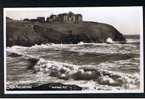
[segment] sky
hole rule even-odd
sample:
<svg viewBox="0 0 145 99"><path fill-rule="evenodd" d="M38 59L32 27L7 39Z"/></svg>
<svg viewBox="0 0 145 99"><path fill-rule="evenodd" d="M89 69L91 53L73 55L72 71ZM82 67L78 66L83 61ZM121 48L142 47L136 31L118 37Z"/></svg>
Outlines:
<svg viewBox="0 0 145 99"><path fill-rule="evenodd" d="M40 16L47 18L45 17L49 17L52 14L57 14L55 15L62 13L67 13L71 11L72 12L78 14L82 14L84 22L85 21L91 21L105 23L113 25L114 27L122 33L125 34L138 34L143 32L143 8L140 6L133 6L127 7L128 6L124 7L68 7L44 8L5 8L4 11L4 15L17 20L21 20L25 18L31 18L42 17Z"/></svg>

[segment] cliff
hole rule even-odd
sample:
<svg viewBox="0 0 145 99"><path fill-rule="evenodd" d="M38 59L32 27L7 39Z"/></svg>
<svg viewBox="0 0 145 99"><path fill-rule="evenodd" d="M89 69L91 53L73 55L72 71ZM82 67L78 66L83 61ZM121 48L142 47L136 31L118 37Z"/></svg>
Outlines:
<svg viewBox="0 0 145 99"><path fill-rule="evenodd" d="M114 41L117 41L121 43L125 43L125 37L116 29L112 26L108 24L93 22L85 22L87 21L80 22L76 24L72 23L64 23L60 22L48 23L32 22L28 21L18 21L7 18L6 23L6 40L7 38L6 44L7 46L18 45L27 46L31 46L35 44L56 43L68 43L66 44L73 43L78 43L82 41L83 42L90 43L92 42L97 43L101 43L106 42L107 37L108 38L110 38Z"/></svg>

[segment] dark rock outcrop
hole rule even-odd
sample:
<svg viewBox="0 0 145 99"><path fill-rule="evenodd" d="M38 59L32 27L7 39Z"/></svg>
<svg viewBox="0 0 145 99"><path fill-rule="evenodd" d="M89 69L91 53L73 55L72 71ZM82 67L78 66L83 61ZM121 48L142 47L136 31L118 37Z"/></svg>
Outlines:
<svg viewBox="0 0 145 99"><path fill-rule="evenodd" d="M40 59L35 58L30 58L28 59L27 59L29 63L29 67L28 65L27 69L33 70L35 65L35 63L36 65L39 60Z"/></svg>
<svg viewBox="0 0 145 99"><path fill-rule="evenodd" d="M90 22L81 22L76 24L70 23L63 23L59 22L53 23L45 23L25 21L20 21L10 20L12 21L7 20L6 25L6 32L7 42L6 40L7 46L18 45L27 46L31 46L35 44L50 43L68 43L66 44L73 43L78 43L82 41L82 42L91 43L91 42L96 43L104 43L108 37L115 41L117 41L121 43L125 43L125 37L116 29L112 26L107 24L102 23Z"/></svg>
<svg viewBox="0 0 145 99"><path fill-rule="evenodd" d="M23 55L17 54L19 53L7 52L7 56L10 57L19 57Z"/></svg>
<svg viewBox="0 0 145 99"><path fill-rule="evenodd" d="M55 91L60 90L58 91L71 90L82 90L82 87L80 87L76 85L65 84L59 83L47 83L49 84L44 84L37 86L39 85L32 85L32 88L20 88L6 89L9 90L47 90L47 91L51 90Z"/></svg>

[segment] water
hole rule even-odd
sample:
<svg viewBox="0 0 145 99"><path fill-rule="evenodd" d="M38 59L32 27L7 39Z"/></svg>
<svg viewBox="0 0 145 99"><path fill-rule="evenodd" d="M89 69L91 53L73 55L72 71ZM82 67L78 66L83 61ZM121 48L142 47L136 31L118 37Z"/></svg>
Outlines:
<svg viewBox="0 0 145 99"><path fill-rule="evenodd" d="M140 61L139 56L140 58L139 40L131 40L129 39L127 44L116 44L94 43L84 43L82 42L78 44L49 44L35 45L31 47L16 46L8 47L6 48L7 54L6 60L7 70L7 80L6 84L8 89L19 88L30 88L34 85L38 86L39 85L50 83L56 83L58 82L64 84L73 84L81 87L85 90L135 90L140 88Z"/></svg>

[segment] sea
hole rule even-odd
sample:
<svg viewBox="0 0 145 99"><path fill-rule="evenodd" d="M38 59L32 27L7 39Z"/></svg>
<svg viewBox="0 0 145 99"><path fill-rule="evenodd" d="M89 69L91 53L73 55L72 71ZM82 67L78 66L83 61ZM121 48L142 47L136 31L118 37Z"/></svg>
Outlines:
<svg viewBox="0 0 145 99"><path fill-rule="evenodd" d="M50 43L38 45L37 44L30 47L19 46L17 45L10 47L6 47L6 90L13 89L19 89L32 88L34 85L37 86L50 83L58 83L70 85L75 85L80 87L84 90L90 91L93 90L100 91L129 90L136 90L140 89L140 82L141 84L140 75L140 38L127 38L127 44L118 44L96 43L87 43L81 42L77 44L58 44Z"/></svg>

